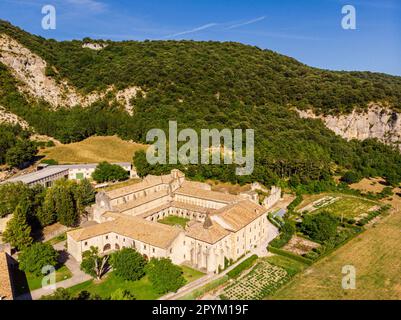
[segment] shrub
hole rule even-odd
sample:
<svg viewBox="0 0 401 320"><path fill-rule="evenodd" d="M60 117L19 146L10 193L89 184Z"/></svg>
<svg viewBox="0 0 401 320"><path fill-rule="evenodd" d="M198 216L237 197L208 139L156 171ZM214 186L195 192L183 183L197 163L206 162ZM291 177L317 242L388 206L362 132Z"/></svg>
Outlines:
<svg viewBox="0 0 401 320"><path fill-rule="evenodd" d="M354 171L347 171L343 176L341 179L341 181L347 183L347 184L351 184L359 182L362 178L362 176L358 173Z"/></svg>
<svg viewBox="0 0 401 320"><path fill-rule="evenodd" d="M300 256L292 253L291 252L280 249L270 246L269 245L268 249L270 252L283 256L287 257L305 264L310 265L314 262L313 261L305 257Z"/></svg>
<svg viewBox="0 0 401 320"><path fill-rule="evenodd" d="M144 257L139 253L135 250L130 248L124 248L117 252L113 253L111 260L111 264L115 272L115 274L125 280L133 281L138 280L144 276L145 272L146 261Z"/></svg>
<svg viewBox="0 0 401 320"><path fill-rule="evenodd" d="M287 244L290 241L296 230L295 225L294 227L293 223L288 220L287 219L284 225L280 231L281 231L280 235L269 243L272 247L281 248Z"/></svg>
<svg viewBox="0 0 401 320"><path fill-rule="evenodd" d="M248 258L242 262L237 266L227 273L227 275L231 278L235 278L239 276L243 271L250 268L258 258L258 256L256 255L252 255L252 256Z"/></svg>
<svg viewBox="0 0 401 320"><path fill-rule="evenodd" d="M34 243L33 245L25 249L20 253L19 258L19 267L22 271L33 274L38 276L42 275L42 268L45 266L51 266L55 267L57 264L58 253L50 244L46 243Z"/></svg>

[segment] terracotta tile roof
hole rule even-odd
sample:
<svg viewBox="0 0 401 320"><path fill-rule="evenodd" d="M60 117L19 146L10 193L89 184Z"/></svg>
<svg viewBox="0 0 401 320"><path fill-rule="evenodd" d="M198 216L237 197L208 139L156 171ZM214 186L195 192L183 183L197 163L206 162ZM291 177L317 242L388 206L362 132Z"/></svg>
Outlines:
<svg viewBox="0 0 401 320"><path fill-rule="evenodd" d="M138 200L129 201L126 203L121 204L117 205L114 206L114 210L118 211L119 212L123 212L136 207L163 197L168 195L169 194L168 190L160 190L162 191L155 192L147 196L137 199Z"/></svg>
<svg viewBox="0 0 401 320"><path fill-rule="evenodd" d="M182 202L178 201L172 201L171 203L171 207L174 207L180 209L184 209L189 210L195 212L202 213L206 213L215 211L215 209L210 209L203 207L195 205Z"/></svg>
<svg viewBox="0 0 401 320"><path fill-rule="evenodd" d="M266 213L266 209L263 207L253 202L248 200L244 200L234 204L231 204L227 206L215 211L211 215L212 220L218 223L223 227L227 229L231 229L233 231L237 231L241 229L249 224L257 218Z"/></svg>
<svg viewBox="0 0 401 320"><path fill-rule="evenodd" d="M98 236L110 233L116 233L122 236L125 236L132 239L141 241L150 245L164 249L167 249L182 231L180 228L149 221L136 217L122 217L112 221L106 222L92 226L68 232L68 235L72 237L75 241L83 241Z"/></svg>
<svg viewBox="0 0 401 320"><path fill-rule="evenodd" d="M169 175L161 176L149 176L145 177L143 181L132 185L112 190L105 192L107 196L111 199L113 199L121 197L139 191L143 190L162 184L167 184L172 181L172 178L170 174Z"/></svg>
<svg viewBox="0 0 401 320"><path fill-rule="evenodd" d="M198 189L197 188L185 187L180 187L175 193L177 194L189 196L197 198L215 201L225 203L231 203L237 201L240 199L242 199L237 196L214 191Z"/></svg>
<svg viewBox="0 0 401 320"><path fill-rule="evenodd" d="M10 272L8 262L8 258L6 253L4 252L0 252L0 298L10 300L14 299L13 298L13 293L12 289Z"/></svg>
<svg viewBox="0 0 401 320"><path fill-rule="evenodd" d="M186 231L186 236L211 244L213 244L217 242L230 234L230 232L226 230L216 223L211 220L211 225L207 229L204 225L204 223L198 222L189 225Z"/></svg>

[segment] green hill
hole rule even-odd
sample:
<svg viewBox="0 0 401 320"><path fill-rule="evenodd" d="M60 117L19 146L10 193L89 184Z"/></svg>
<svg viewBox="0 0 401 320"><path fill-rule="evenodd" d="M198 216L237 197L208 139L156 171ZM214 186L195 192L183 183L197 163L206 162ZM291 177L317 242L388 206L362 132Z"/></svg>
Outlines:
<svg viewBox="0 0 401 320"><path fill-rule="evenodd" d="M6 33L48 62L48 73L58 80L66 79L82 93L103 90L113 84L118 90L139 85L147 94L138 96L131 101L135 107L133 116L128 115L118 104L109 104L110 95L86 108L79 107L54 110L45 102L28 99L17 91L17 82L7 68L0 64L0 104L26 120L40 133L55 137L63 142L79 141L93 135L110 135L117 134L123 138L145 143L146 131L152 128L167 128L169 120L177 120L180 129L190 127L199 130L203 128L251 128L255 130L255 170L253 176L240 178L233 176L233 167L196 167L184 168L190 176L243 182L258 180L267 184L291 177L292 185L329 181L332 175L353 169L365 176L383 176L394 182L401 181L401 158L399 152L376 141L348 142L329 131L320 121L300 119L293 108L310 109L327 114L347 113L356 108L366 108L369 102L379 102L387 104L395 110L401 110L401 77L365 72L334 72L309 67L293 59L271 51L235 43L180 41L130 41L118 42L104 41L107 47L98 51L82 48L83 41L69 41L59 42L31 35L2 20L0 24L0 33Z"/></svg>

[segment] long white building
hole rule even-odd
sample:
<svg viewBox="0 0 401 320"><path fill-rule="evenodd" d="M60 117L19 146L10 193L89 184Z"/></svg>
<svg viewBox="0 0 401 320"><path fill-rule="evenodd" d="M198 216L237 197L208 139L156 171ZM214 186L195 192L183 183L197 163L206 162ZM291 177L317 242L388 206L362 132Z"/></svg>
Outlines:
<svg viewBox="0 0 401 320"><path fill-rule="evenodd" d="M267 220L267 209L252 201L239 196L210 191L210 185L187 181L183 173L177 170L172 170L171 174L163 176L148 176L140 183L114 190L97 194L96 203L93 208L93 218L98 224L69 232L67 236L68 252L80 262L82 258L82 253L94 246L103 254L126 247L134 248L146 257L169 257L176 264L185 263L207 272L217 272L224 267L226 260L236 260L258 246L266 246L276 233L275 227ZM158 220L172 215L189 219L185 228L160 224Z"/></svg>

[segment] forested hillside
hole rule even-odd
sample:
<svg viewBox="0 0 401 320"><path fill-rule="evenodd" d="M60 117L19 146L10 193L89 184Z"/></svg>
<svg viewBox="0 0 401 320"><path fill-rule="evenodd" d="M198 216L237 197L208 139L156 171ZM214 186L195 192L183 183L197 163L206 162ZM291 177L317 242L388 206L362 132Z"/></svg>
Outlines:
<svg viewBox="0 0 401 320"><path fill-rule="evenodd" d="M82 93L104 90L112 85L117 89L124 89L130 86L139 86L145 92L132 99L134 110L133 117L128 114L116 103L110 103L110 95L88 107L60 108L54 110L46 102L29 99L18 91L18 83L9 69L0 64L0 105L25 119L40 133L52 136L64 142L78 141L95 134L107 135L118 134L123 138L143 142L147 131L153 128L167 128L169 120L177 120L180 128L251 128L255 130L255 170L252 177L234 177L233 167L191 167L191 176L219 178L225 180L244 182L251 180L258 180L267 184L291 177L292 185L311 183L315 181L329 181L333 174L353 170L365 176L383 176L393 183L401 182L401 157L398 151L373 140L347 142L330 131L318 120L301 119L292 108L313 109L317 112L336 114L350 111L356 108L366 108L371 101L388 105L395 110L401 110L401 78L365 72L334 72L308 67L291 58L270 51L235 43L201 42L185 41L105 42L106 47L98 51L82 48L83 41L58 42L31 35L5 22L0 22L0 33L5 33L47 61L47 75L60 81L66 80Z"/></svg>

